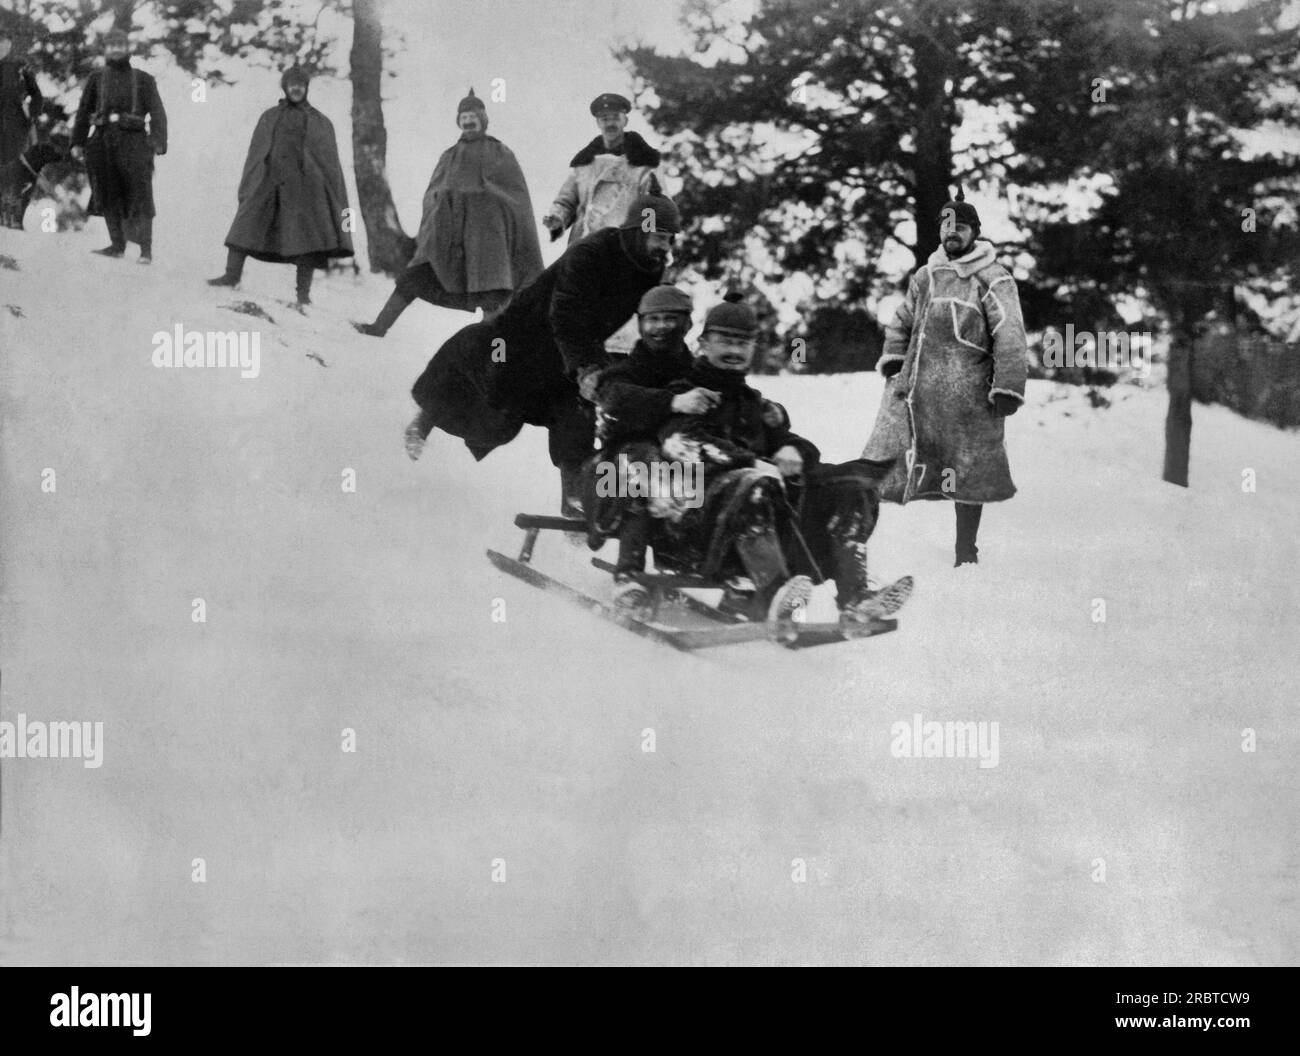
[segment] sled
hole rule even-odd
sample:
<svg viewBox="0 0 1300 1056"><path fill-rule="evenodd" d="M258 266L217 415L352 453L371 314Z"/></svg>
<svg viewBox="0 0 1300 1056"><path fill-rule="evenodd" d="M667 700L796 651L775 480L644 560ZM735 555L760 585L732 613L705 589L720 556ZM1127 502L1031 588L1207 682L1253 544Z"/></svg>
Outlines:
<svg viewBox="0 0 1300 1056"><path fill-rule="evenodd" d="M750 621L719 609L686 591L723 589L724 584L703 576L657 571L639 573L636 578L650 594L650 617L642 620L618 611L615 607L540 571L531 562L539 534L546 530L586 535L587 527L583 520L554 516L519 514L513 522L526 533L517 559L493 550L486 551L489 559L499 569L545 591L561 596L636 634L683 651L756 641L773 641L790 649L801 649L887 633L897 628L897 619L877 619L848 631L838 623L812 623L796 620L783 625L762 621ZM668 611L687 612L703 619L707 625L696 627L675 626L665 618ZM592 565L612 574L614 565L593 557Z"/></svg>

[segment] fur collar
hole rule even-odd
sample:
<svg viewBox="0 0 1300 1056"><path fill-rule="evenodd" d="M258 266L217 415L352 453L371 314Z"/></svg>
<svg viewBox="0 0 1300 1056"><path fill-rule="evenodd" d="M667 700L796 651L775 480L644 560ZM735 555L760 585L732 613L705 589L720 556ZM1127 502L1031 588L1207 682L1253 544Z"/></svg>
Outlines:
<svg viewBox="0 0 1300 1056"><path fill-rule="evenodd" d="M624 132L624 153L630 165L639 166L657 167L661 160L660 152L652 147L636 132ZM602 136L597 136L574 156L570 163L570 167L581 167L590 164L599 154L606 153Z"/></svg>
<svg viewBox="0 0 1300 1056"><path fill-rule="evenodd" d="M994 248L991 242L976 238L975 249L964 256L951 260L941 245L933 252L927 263L931 268L947 266L956 271L960 278L967 278L988 265L995 262Z"/></svg>

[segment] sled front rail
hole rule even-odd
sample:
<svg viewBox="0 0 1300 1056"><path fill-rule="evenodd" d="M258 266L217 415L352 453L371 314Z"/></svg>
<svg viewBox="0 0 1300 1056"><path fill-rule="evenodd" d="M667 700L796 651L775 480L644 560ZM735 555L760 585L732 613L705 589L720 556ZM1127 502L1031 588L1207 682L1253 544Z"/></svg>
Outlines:
<svg viewBox="0 0 1300 1056"><path fill-rule="evenodd" d="M796 620L783 637L776 625L763 621L749 621L721 610L685 592L689 590L721 590L724 584L700 576L663 572L642 572L635 577L651 594L652 615L649 620L635 619L603 601L551 577L531 564L539 532L556 531L586 535L587 527L583 520L554 516L518 514L514 523L526 533L517 559L489 549L486 554L497 568L541 589L558 594L632 632L684 651L761 640L777 640L788 648L797 649L886 633L897 628L897 620L877 620L846 635L839 623L812 623ZM715 625L696 628L672 627L659 621L660 610L674 607L687 609ZM596 557L591 562L599 569L613 573L614 566Z"/></svg>

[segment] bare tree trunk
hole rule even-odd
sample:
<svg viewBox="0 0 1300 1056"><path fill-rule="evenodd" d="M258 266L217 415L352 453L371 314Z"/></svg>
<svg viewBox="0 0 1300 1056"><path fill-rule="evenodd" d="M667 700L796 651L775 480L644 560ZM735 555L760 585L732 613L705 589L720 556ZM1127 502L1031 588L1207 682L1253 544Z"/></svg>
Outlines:
<svg viewBox="0 0 1300 1056"><path fill-rule="evenodd" d="M915 268L922 268L939 245L939 212L950 196L949 184L952 174L952 132L956 119L946 81L950 75L951 58L942 49L932 33L918 32L914 40L917 88L920 110L916 132L915 160L913 166L915 194L916 241L914 246Z"/></svg>
<svg viewBox="0 0 1300 1056"><path fill-rule="evenodd" d="M130 33L134 28L133 24L134 12L137 5L137 0L114 0L112 7L114 15L113 28L122 30Z"/></svg>
<svg viewBox="0 0 1300 1056"><path fill-rule="evenodd" d="M383 117L381 91L383 70L381 0L353 0L354 36L350 57L350 77L353 89L352 112L352 135L354 172L362 220L366 229L370 271L395 275L402 271L414 250L414 240L404 233L393 200L386 172L386 130Z"/></svg>
<svg viewBox="0 0 1300 1056"><path fill-rule="evenodd" d="M1190 443L1192 424L1192 377L1193 335L1189 326L1175 324L1171 338L1167 378L1169 401L1165 426L1165 445L1163 481L1185 487L1189 486Z"/></svg>

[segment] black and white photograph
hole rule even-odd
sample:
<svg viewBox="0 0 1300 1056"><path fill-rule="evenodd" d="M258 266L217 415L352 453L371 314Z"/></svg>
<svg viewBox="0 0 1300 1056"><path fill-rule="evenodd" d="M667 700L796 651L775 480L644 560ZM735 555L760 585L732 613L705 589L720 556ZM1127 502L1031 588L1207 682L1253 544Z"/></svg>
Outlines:
<svg viewBox="0 0 1300 1056"><path fill-rule="evenodd" d="M1300 0L0 0L0 964L18 968L823 966L1232 970L1300 965ZM1118 1035L1160 1026L1249 1036L1252 1007L1156 984L1095 1010ZM147 1033L148 1012L67 975L41 1022Z"/></svg>

